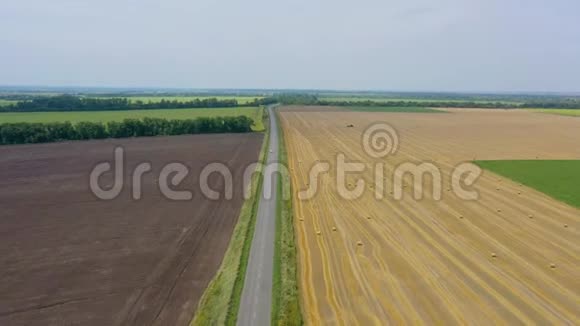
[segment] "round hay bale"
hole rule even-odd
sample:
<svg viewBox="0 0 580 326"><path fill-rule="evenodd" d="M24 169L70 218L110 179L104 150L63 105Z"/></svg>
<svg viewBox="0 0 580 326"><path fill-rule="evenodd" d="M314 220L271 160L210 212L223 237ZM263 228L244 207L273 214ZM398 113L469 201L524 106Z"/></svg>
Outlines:
<svg viewBox="0 0 580 326"><path fill-rule="evenodd" d="M557 266L553 263L551 263L550 266L550 268L555 269L556 267Z"/></svg>
<svg viewBox="0 0 580 326"><path fill-rule="evenodd" d="M362 241L357 241L357 246L363 246L363 245Z"/></svg>
<svg viewBox="0 0 580 326"><path fill-rule="evenodd" d="M497 254L493 252L491 253L491 257L496 258L497 256Z"/></svg>

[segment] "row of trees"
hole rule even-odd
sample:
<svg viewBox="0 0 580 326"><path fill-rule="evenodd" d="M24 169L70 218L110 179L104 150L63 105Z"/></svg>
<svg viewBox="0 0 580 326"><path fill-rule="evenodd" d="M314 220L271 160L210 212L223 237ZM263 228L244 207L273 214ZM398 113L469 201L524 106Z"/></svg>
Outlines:
<svg viewBox="0 0 580 326"><path fill-rule="evenodd" d="M529 108L580 109L580 100L544 101L533 101L525 103L503 102L485 102L463 101L373 101L369 100L361 101L338 101L318 100L315 105L328 106L347 106L392 107L419 107L450 108L495 108L512 109Z"/></svg>
<svg viewBox="0 0 580 326"><path fill-rule="evenodd" d="M276 102L288 105L319 105L320 102L316 96L311 94L292 93L280 94L270 98Z"/></svg>
<svg viewBox="0 0 580 326"><path fill-rule="evenodd" d="M517 103L497 102L476 102L468 101L470 102L456 101L373 101L369 100L361 101L332 101L320 100L317 105L328 106L347 106L392 107L429 107L462 108L520 108L527 107Z"/></svg>
<svg viewBox="0 0 580 326"><path fill-rule="evenodd" d="M557 108L580 109L580 99L576 98L545 98L531 99L524 103L520 102L498 101L483 101L463 100L459 101L445 100L430 100L426 101L408 100L391 100L378 98L375 100L321 100L316 95L295 93L282 94L269 98L275 102L290 105L310 105L333 106L353 106L386 107L439 107L472 108L501 108L508 109L531 108Z"/></svg>
<svg viewBox="0 0 580 326"><path fill-rule="evenodd" d="M195 119L179 120L171 120L155 118L133 119L128 119L118 122L113 121L105 123L97 122L81 122L74 124L67 122L39 123L16 123L0 124L0 144L15 144L52 142L70 140L79 140L134 137L168 135L175 135L209 133L237 133L250 132L253 120L245 115L235 117L200 117Z"/></svg>
<svg viewBox="0 0 580 326"><path fill-rule="evenodd" d="M90 98L67 95L59 95L57 96L48 96L36 97L30 100L20 101L14 104L4 106L0 107L0 112L38 112L61 111L93 111L116 110L132 110L155 109L190 108L205 108L255 106L271 104L272 100L268 98L256 99L247 103L241 104L235 99L219 99L215 98L195 99L189 101L171 100L163 99L157 102L137 100L133 101L128 98L121 97L111 98Z"/></svg>
<svg viewBox="0 0 580 326"><path fill-rule="evenodd" d="M171 100L163 99L157 102L137 100L133 101L125 97L101 98L80 97L69 95L47 96L35 97L29 100L23 100L13 104L0 107L0 112L37 112L60 111L92 111L115 110L137 110L183 108L205 108L228 107L258 106L279 103L290 105L354 106L410 107L453 107L476 108L562 108L575 109L580 108L580 98L538 98L530 99L524 103L520 102L500 101L484 101L464 100L460 101L440 100L419 101L415 100L350 100L346 101L320 100L316 95L299 93L288 93L257 99L240 105L236 99L219 99L215 98L195 99L189 101Z"/></svg>

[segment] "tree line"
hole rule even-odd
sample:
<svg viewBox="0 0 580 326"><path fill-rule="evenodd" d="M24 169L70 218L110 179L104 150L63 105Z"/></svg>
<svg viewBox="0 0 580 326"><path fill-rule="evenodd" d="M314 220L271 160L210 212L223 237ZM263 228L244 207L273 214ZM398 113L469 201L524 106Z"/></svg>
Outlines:
<svg viewBox="0 0 580 326"><path fill-rule="evenodd" d="M211 133L239 133L250 132L253 120L245 115L235 117L200 117L195 119L171 120L157 118L127 119L119 122L113 121L105 123L97 122L81 122L74 124L67 122L35 123L12 123L0 124L0 144L16 144L53 142L71 140L80 140L135 137Z"/></svg>
<svg viewBox="0 0 580 326"><path fill-rule="evenodd" d="M276 102L288 105L309 105L332 106L357 106L380 107L432 107L436 108L440 107L459 108L498 108L509 109L532 108L553 108L580 109L580 99L576 98L546 99L541 99L531 100L524 103L497 101L451 101L437 100L427 101L405 100L354 100L350 101L330 100L321 100L316 95L308 94L293 93L291 94L280 94L271 98Z"/></svg>
<svg viewBox="0 0 580 326"><path fill-rule="evenodd" d="M383 101L385 102L368 100L364 101L335 101L319 100L316 105L327 106L347 106L392 107L420 107L443 108L496 108L511 109L534 108L574 109L580 109L580 100L558 101L549 102L537 101L522 103L498 102L484 102L462 101Z"/></svg>
<svg viewBox="0 0 580 326"><path fill-rule="evenodd" d="M580 99L575 97L550 98L530 98L524 102L463 100L459 101L443 100L429 100L425 101L409 100L349 100L345 101L333 100L320 100L316 94L300 93L282 93L268 97L255 99L246 103L240 103L234 99L226 99L208 98L185 101L163 99L157 102L137 100L133 101L126 97L99 98L83 97L71 95L40 96L25 100L21 100L14 104L0 106L0 112L40 112L63 111L92 111L125 110L170 109L181 108L206 108L249 107L267 105L278 103L289 105L351 106L412 107L439 107L472 108L502 108L506 109L535 108L576 109L580 108Z"/></svg>
<svg viewBox="0 0 580 326"><path fill-rule="evenodd" d="M164 109L187 108L213 108L244 107L257 106L271 104L272 100L267 98L258 99L245 103L240 104L236 99L219 99L215 98L195 99L187 101L161 99L163 100L156 102L137 100L133 101L128 98L121 97L113 98L98 98L82 97L70 95L58 95L56 96L43 96L21 101L0 107L0 112L44 112L67 111L99 111L132 110Z"/></svg>
<svg viewBox="0 0 580 326"><path fill-rule="evenodd" d="M373 101L369 100L361 101L336 101L320 100L316 105L327 106L357 106L380 107L420 107L451 108L497 108L514 109L527 107L517 103L495 102L474 102L470 101L466 102L462 101Z"/></svg>

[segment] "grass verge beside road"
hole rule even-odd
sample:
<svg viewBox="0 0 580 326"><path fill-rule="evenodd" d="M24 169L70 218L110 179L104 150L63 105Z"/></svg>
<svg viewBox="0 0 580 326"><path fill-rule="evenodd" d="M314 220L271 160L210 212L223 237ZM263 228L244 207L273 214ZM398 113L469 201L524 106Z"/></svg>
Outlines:
<svg viewBox="0 0 580 326"><path fill-rule="evenodd" d="M481 167L525 185L536 189L556 199L564 202L572 206L580 207L580 160L506 160L504 161L476 161L475 163Z"/></svg>
<svg viewBox="0 0 580 326"><path fill-rule="evenodd" d="M276 227L274 261L272 304L272 325L302 325L303 323L298 292L297 265L297 255L293 219L292 198L291 183L289 173L282 173L278 187L278 197L276 217ZM284 166L288 166L287 154L284 140L284 136L280 121L278 120L279 148L279 162ZM288 200L283 199L285 193L288 199ZM274 118L279 119L277 114Z"/></svg>
<svg viewBox="0 0 580 326"><path fill-rule="evenodd" d="M262 169L258 166L251 181L252 196L244 202L227 250L219 270L208 286L201 299L194 318L189 325L236 325L237 318L240 302L254 231L259 201L261 195L263 178ZM265 164L270 134L266 131L258 161ZM264 109L264 120L267 119L266 114Z"/></svg>

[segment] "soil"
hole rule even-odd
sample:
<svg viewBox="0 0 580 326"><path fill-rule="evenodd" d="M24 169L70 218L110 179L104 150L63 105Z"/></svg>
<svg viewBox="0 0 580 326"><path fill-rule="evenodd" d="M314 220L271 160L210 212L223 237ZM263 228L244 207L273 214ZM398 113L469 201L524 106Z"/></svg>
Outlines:
<svg viewBox="0 0 580 326"><path fill-rule="evenodd" d="M242 202L242 178L245 167L257 160L263 134L202 135L74 142L34 145L0 146L0 325L188 325L202 293L219 267L238 217ZM98 199L89 189L89 175L94 166L101 162L112 161L115 146L122 146L125 151L125 187L116 199L108 201ZM213 200L207 199L200 190L198 173L210 162L221 162L230 168L233 174L234 194L232 199ZM171 201L159 191L159 176L164 164L180 161L190 169L187 178L173 189L193 191L193 199L186 201ZM141 162L149 162L153 169L142 177L142 196L140 200L132 200L131 173ZM209 185L216 190L224 189L224 179L215 174L209 178ZM112 185L112 172L100 180L103 187Z"/></svg>

